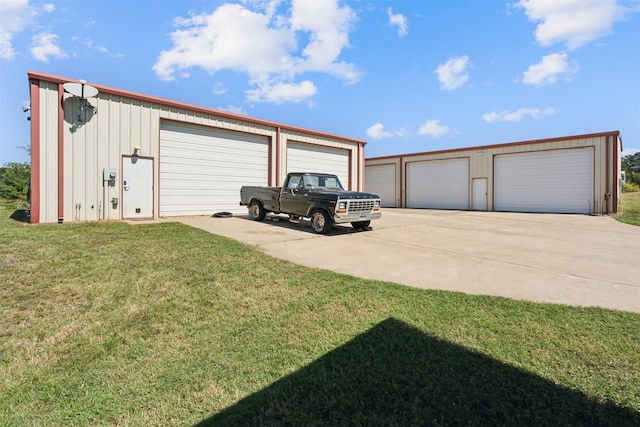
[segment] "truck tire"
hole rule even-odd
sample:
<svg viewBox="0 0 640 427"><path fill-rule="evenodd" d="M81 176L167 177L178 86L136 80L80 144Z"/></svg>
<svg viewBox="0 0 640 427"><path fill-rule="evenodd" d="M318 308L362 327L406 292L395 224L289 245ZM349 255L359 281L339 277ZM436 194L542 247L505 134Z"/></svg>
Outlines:
<svg viewBox="0 0 640 427"><path fill-rule="evenodd" d="M370 224L370 220L365 221L353 222L351 224L354 229L366 230L369 226Z"/></svg>
<svg viewBox="0 0 640 427"><path fill-rule="evenodd" d="M320 234L327 234L331 230L333 225L331 219L329 215L326 211L322 210L316 210L311 217L311 225L314 232Z"/></svg>
<svg viewBox="0 0 640 427"><path fill-rule="evenodd" d="M256 221L263 221L266 215L266 211L263 206L261 202L254 199L248 206L248 213L249 219Z"/></svg>

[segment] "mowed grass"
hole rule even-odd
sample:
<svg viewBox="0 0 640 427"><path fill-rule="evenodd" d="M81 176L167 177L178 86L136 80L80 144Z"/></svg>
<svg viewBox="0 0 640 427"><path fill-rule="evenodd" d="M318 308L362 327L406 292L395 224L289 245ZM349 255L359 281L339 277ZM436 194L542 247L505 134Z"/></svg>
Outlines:
<svg viewBox="0 0 640 427"><path fill-rule="evenodd" d="M640 226L640 192L623 192L621 196L621 204L619 205L618 212L615 217L618 221L634 225Z"/></svg>
<svg viewBox="0 0 640 427"><path fill-rule="evenodd" d="M243 244L176 223L136 224L109 222L61 225L26 225L8 218L12 212L0 209L0 426L44 425L350 425L640 425L640 314L601 309L530 303L501 298L414 289L394 284L360 279L279 261ZM349 256L336 247L336 256Z"/></svg>

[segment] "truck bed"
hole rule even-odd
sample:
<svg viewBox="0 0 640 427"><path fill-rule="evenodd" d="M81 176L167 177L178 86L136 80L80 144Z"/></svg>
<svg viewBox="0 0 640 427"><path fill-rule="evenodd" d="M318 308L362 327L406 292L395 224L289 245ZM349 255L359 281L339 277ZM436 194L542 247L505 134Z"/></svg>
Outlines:
<svg viewBox="0 0 640 427"><path fill-rule="evenodd" d="M279 213L279 198L281 187L255 186L242 186L240 193L240 205L247 206L253 199L257 199L261 201L265 209L270 212Z"/></svg>

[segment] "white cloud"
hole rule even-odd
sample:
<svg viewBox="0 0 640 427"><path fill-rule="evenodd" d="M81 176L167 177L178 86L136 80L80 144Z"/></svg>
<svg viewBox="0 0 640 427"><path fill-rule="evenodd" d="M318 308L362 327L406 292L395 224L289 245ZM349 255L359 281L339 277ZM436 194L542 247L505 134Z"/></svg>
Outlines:
<svg viewBox="0 0 640 427"><path fill-rule="evenodd" d="M418 133L421 135L440 136L448 134L450 131L449 127L445 126L439 124L439 120L427 120L419 129Z"/></svg>
<svg viewBox="0 0 640 427"><path fill-rule="evenodd" d="M35 8L29 4L28 0L2 0L0 3L0 58L5 59L10 59L14 57L15 53L12 43L14 35L23 31L29 27L34 21L36 14Z"/></svg>
<svg viewBox="0 0 640 427"><path fill-rule="evenodd" d="M553 108L549 107L542 110L538 108L521 108L512 112L506 111L486 113L482 117L486 122L490 123L502 121L513 122L520 122L525 116L529 116L534 119L539 119L546 115L552 115L555 111Z"/></svg>
<svg viewBox="0 0 640 427"><path fill-rule="evenodd" d="M360 78L360 73L353 64L337 61L341 51L348 46L348 36L356 14L347 6L338 7L337 0L293 0L287 14L275 14L281 1L265 1L250 0L244 3L256 10L251 10L241 4L224 4L210 14L193 15L188 18L176 18L175 23L178 28L171 34L172 48L161 52L153 68L159 78L165 80L173 80L178 72L193 67L199 67L211 73L225 69L246 73L250 84L258 88L247 91L249 99L256 102L300 102L303 98L315 95L318 90L311 80L295 83L296 77L306 72L323 72L338 78L349 84L357 82ZM306 40L307 44L299 47L299 40Z"/></svg>
<svg viewBox="0 0 640 427"><path fill-rule="evenodd" d="M316 87L309 79L297 84L293 83L286 83L278 82L274 84L260 84L258 88L246 91L247 99L252 102L266 102L280 104L278 103L289 102L299 103L310 97L314 96L318 92Z"/></svg>
<svg viewBox="0 0 640 427"><path fill-rule="evenodd" d="M30 49L29 49L32 55L36 60L48 63L50 57L59 58L64 58L68 56L61 48L55 45L55 41L59 38L56 34L48 33L40 33L32 37L32 43Z"/></svg>
<svg viewBox="0 0 640 427"><path fill-rule="evenodd" d="M389 23L393 26L398 26L398 35L403 36L408 34L408 25L407 20L405 16L401 14L393 14L391 7L387 7L387 12L389 19Z"/></svg>
<svg viewBox="0 0 640 427"><path fill-rule="evenodd" d="M112 57L120 58L124 57L124 55L119 53L114 53L110 52L107 48L101 45L95 45L93 41L94 40L87 39L84 43L87 47L91 49L99 52L104 53Z"/></svg>
<svg viewBox="0 0 640 427"><path fill-rule="evenodd" d="M523 73L523 83L528 85L541 86L551 84L557 81L559 76L566 75L577 72L578 68L577 63L569 64L567 60L567 53L556 53L543 57L540 63L531 65L527 71Z"/></svg>
<svg viewBox="0 0 640 427"><path fill-rule="evenodd" d="M616 0L520 0L515 6L522 8L532 21L541 21L535 31L536 40L545 47L557 43L564 43L569 50L574 50L609 33L615 22L623 18L627 10L618 4Z"/></svg>
<svg viewBox="0 0 640 427"><path fill-rule="evenodd" d="M434 72L437 76L442 90L453 90L463 86L468 79L467 71L469 64L469 59L467 55L450 59L445 64L441 64Z"/></svg>
<svg viewBox="0 0 640 427"><path fill-rule="evenodd" d="M227 92L227 89L223 83L219 83L219 82L213 85L212 91L214 95L221 95Z"/></svg>
<svg viewBox="0 0 640 427"><path fill-rule="evenodd" d="M372 138L378 140L390 137L394 135L392 132L385 131L384 128L383 124L379 123L376 123L367 129L367 135Z"/></svg>
<svg viewBox="0 0 640 427"><path fill-rule="evenodd" d="M218 109L222 111L224 111L235 114L244 115L248 115L247 111L241 107L230 105L229 105L225 107L219 107Z"/></svg>

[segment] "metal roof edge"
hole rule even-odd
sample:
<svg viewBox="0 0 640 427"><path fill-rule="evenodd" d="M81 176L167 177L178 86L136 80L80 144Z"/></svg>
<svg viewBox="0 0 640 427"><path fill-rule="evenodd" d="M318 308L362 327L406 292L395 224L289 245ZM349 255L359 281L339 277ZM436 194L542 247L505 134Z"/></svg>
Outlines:
<svg viewBox="0 0 640 427"><path fill-rule="evenodd" d="M233 119L296 132L300 132L322 137L330 138L365 145L367 141L309 129L251 117L227 112L220 110L195 105L130 91L111 87L91 82L87 82L98 89L101 92L124 97L153 103L165 106L184 109L190 111L216 115L222 117ZM67 78L47 73L30 70L27 73L29 79L35 79L60 84L77 81L77 79Z"/></svg>
<svg viewBox="0 0 640 427"><path fill-rule="evenodd" d="M595 133L576 135L561 137L556 137L543 139L494 144L450 149L412 153L399 154L368 158L364 160L379 160L419 156L425 155L449 153L473 150L479 150L521 145L534 144L580 139L607 136L615 136L620 137L620 133L619 129L614 131L610 131Z"/></svg>

